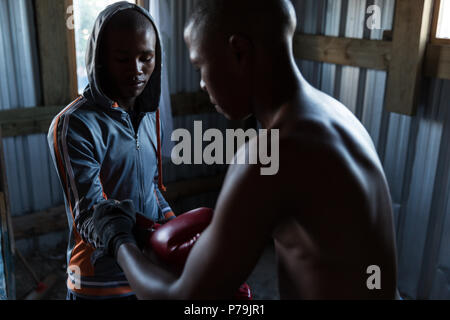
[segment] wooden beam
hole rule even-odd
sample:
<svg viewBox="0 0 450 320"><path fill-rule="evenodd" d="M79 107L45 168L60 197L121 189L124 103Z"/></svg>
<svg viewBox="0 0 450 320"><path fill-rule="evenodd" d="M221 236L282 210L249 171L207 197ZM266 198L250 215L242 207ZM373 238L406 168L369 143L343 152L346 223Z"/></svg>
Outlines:
<svg viewBox="0 0 450 320"><path fill-rule="evenodd" d="M61 231L67 229L67 219L64 206L59 206L40 212L21 216L13 217L14 236L16 240L37 236L53 232Z"/></svg>
<svg viewBox="0 0 450 320"><path fill-rule="evenodd" d="M38 39L40 62L40 71L44 105L65 105L76 98L77 94L76 63L76 59L74 33L74 29L71 25L73 10L71 13L72 0L55 1L56 0L35 0L35 9Z"/></svg>
<svg viewBox="0 0 450 320"><path fill-rule="evenodd" d="M63 231L67 229L67 218L64 206L59 206L41 212L29 214L12 218L12 224L14 232L14 236L16 240L38 236L54 232ZM171 203L187 197L198 195L209 192L220 191L224 178L224 174L219 176L207 177L171 183L167 185L167 191L164 195L167 201Z"/></svg>
<svg viewBox="0 0 450 320"><path fill-rule="evenodd" d="M425 68L424 72L426 76L431 77L435 77L443 79L450 79L450 45L441 45L431 44L427 47L426 56Z"/></svg>
<svg viewBox="0 0 450 320"><path fill-rule="evenodd" d="M375 40L368 40L344 38L310 35L296 34L294 40L295 58L307 60L375 69L384 70L389 70L391 65L392 35L392 30L386 30L383 35L383 41ZM443 44L427 44L425 58L425 68L422 75L444 79L450 79L449 54L450 48L450 44Z"/></svg>
<svg viewBox="0 0 450 320"><path fill-rule="evenodd" d="M423 74L423 63L425 56L425 52L430 32L433 4L433 0L397 0L396 3L391 59L387 81L385 101L385 107L387 111L399 113L407 115L414 115L417 107L417 100L420 89L420 80Z"/></svg>
<svg viewBox="0 0 450 320"><path fill-rule="evenodd" d="M3 137L10 137L42 133L47 133L52 120L62 109L64 107L54 106L52 107L37 107L16 109L0 111L0 126L3 133Z"/></svg>
<svg viewBox="0 0 450 320"><path fill-rule="evenodd" d="M371 40L324 36L316 35L296 34L294 38L294 53L296 58L300 59L324 62L335 64L345 65L366 68L370 69L385 70L389 68L391 57L392 45L390 41L376 40Z"/></svg>
<svg viewBox="0 0 450 320"><path fill-rule="evenodd" d="M23 108L0 111L0 127L2 128L4 137L10 137L41 133L47 133L52 120L64 107L62 106L49 106L47 107L41 107ZM192 114L196 114L216 112L215 108L210 102L208 96L205 92L195 92L191 93L181 93L171 95L172 107L172 112L173 116L184 116Z"/></svg>

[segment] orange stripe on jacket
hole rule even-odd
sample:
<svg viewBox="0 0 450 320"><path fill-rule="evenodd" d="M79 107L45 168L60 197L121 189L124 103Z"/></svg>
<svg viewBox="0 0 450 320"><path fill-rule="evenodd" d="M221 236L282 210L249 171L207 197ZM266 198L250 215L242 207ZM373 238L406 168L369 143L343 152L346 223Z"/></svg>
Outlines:
<svg viewBox="0 0 450 320"><path fill-rule="evenodd" d="M70 199L68 191L68 184L65 173L63 162L59 152L57 137L58 127L59 121L62 115L66 112L77 102L81 99L81 96L80 96L62 111L55 120L53 139L54 148L55 156L56 157L60 173L60 175L64 182L67 199ZM71 210L72 212L72 207Z"/></svg>
<svg viewBox="0 0 450 320"><path fill-rule="evenodd" d="M170 211L166 213L164 217L165 217L166 220L175 216L175 214L171 211Z"/></svg>
<svg viewBox="0 0 450 320"><path fill-rule="evenodd" d="M79 97L61 112L55 120L53 141L54 145L54 150L58 165L60 176L64 183L66 196L69 206L73 221L72 230L74 232L75 240L75 245L72 251L71 255L70 264L78 265L82 271L83 269L83 276L94 275L94 269L90 262L90 258L94 250L94 248L88 244L83 241L76 228L75 222L75 218L73 212L72 205L70 199L70 194L68 186L68 182L66 177L66 173L61 156L59 151L58 144L57 136L58 128L59 121L62 115L68 111L70 107L71 107L83 97Z"/></svg>
<svg viewBox="0 0 450 320"><path fill-rule="evenodd" d="M102 191L102 195L105 200L108 200L108 198L105 192L104 191L103 183L102 182L100 177L99 175L99 180L101 185Z"/></svg>

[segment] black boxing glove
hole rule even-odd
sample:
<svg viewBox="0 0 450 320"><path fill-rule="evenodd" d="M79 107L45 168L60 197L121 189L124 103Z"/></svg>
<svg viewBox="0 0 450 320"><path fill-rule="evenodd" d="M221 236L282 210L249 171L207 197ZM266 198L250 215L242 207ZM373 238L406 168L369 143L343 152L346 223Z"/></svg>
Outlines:
<svg viewBox="0 0 450 320"><path fill-rule="evenodd" d="M136 239L138 246L141 250L145 248L149 248L149 240L154 232L162 225L155 222L141 214L137 212L136 217L136 224L134 228L134 235Z"/></svg>
<svg viewBox="0 0 450 320"><path fill-rule="evenodd" d="M116 258L119 247L125 243L137 243L133 234L133 230L136 220L136 212L131 200L118 201L116 200L107 200L94 207L93 219L94 229L102 243L104 252Z"/></svg>

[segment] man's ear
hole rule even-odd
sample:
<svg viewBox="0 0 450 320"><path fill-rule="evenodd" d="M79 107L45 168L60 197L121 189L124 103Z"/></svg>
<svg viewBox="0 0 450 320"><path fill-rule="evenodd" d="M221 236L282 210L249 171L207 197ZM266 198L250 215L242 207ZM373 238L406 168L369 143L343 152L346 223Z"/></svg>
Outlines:
<svg viewBox="0 0 450 320"><path fill-rule="evenodd" d="M253 48L250 39L242 35L235 34L230 36L229 41L229 45L231 49L233 54L237 59L238 63L246 63L251 56Z"/></svg>

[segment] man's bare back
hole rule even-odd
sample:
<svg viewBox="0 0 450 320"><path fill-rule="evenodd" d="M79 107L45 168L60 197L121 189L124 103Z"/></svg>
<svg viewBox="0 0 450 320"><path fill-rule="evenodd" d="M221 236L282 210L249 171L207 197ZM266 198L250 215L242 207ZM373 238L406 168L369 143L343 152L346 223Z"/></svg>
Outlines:
<svg viewBox="0 0 450 320"><path fill-rule="evenodd" d="M280 294L282 298L305 299L341 298L346 299L381 298L389 299L394 298L396 289L396 261L391 202L388 188L381 164L369 135L354 115L338 101L310 86L307 82L303 81L298 95L281 108L272 127L280 130L280 172L274 187L278 189L277 198L262 201L275 201L280 205L277 211L277 221L272 233L277 256ZM367 271L368 267L375 265L381 269L381 289L369 290L366 282L370 275ZM246 170L231 167L227 176L228 183L234 186L234 180L239 180ZM254 191L267 187L258 180L251 186ZM261 216L266 215L271 216L271 212L260 212Z"/></svg>
<svg viewBox="0 0 450 320"><path fill-rule="evenodd" d="M287 205L273 233L278 261L278 271L281 298L307 298L311 299L334 298L393 298L396 290L396 261L392 220L391 200L385 177L375 149L369 135L356 118L346 107L332 98L304 83L299 99L284 111L276 125L280 130L280 170L280 174L290 179L279 185L284 191L285 197L277 202ZM366 269L372 265L379 266L381 271L381 289L369 290L366 283L369 276Z"/></svg>

